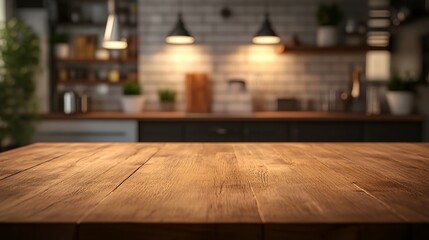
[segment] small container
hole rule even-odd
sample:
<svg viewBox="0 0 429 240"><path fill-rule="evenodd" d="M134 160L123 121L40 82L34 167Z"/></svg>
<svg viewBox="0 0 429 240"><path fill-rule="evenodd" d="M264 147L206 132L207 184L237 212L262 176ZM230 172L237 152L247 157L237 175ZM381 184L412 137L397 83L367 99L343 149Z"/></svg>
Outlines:
<svg viewBox="0 0 429 240"><path fill-rule="evenodd" d="M61 100L60 98L61 106L61 110L64 114L68 114L69 115L79 113L80 107L79 101L79 97L78 95L75 91L71 90L65 90L61 95Z"/></svg>
<svg viewBox="0 0 429 240"><path fill-rule="evenodd" d="M380 89L376 86L372 86L367 88L367 102L366 113L369 115L379 115L381 112Z"/></svg>
<svg viewBox="0 0 429 240"><path fill-rule="evenodd" d="M117 70L110 70L109 75L108 77L110 82L115 83L120 81L120 72Z"/></svg>
<svg viewBox="0 0 429 240"><path fill-rule="evenodd" d="M80 112L82 113L86 113L90 112L90 107L91 99L88 93L86 92L84 92L84 93L80 95Z"/></svg>
<svg viewBox="0 0 429 240"><path fill-rule="evenodd" d="M95 53L95 59L100 60L108 60L110 58L109 51L104 49L97 49Z"/></svg>

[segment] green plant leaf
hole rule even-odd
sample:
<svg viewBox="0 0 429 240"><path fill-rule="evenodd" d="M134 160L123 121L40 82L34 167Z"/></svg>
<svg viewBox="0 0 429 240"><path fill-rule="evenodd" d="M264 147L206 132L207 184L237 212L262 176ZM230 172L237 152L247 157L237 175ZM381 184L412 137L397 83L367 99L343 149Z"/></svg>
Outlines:
<svg viewBox="0 0 429 240"><path fill-rule="evenodd" d="M337 4L320 4L317 12L317 16L318 24L321 26L335 26L337 25L341 22L343 15L340 9Z"/></svg>
<svg viewBox="0 0 429 240"><path fill-rule="evenodd" d="M139 95L141 94L141 90L140 86L137 82L131 81L130 81L123 84L123 95Z"/></svg>
<svg viewBox="0 0 429 240"><path fill-rule="evenodd" d="M34 95L35 89L34 75L38 67L40 54L39 43L39 39L35 32L22 21L16 19L12 19L5 23L0 31L0 59L4 60L0 68L0 147L8 147L5 145L21 146L29 143L34 132L35 124L39 116L38 111L37 102Z"/></svg>
<svg viewBox="0 0 429 240"><path fill-rule="evenodd" d="M159 90L158 93L160 101L160 102L164 103L168 103L175 102L176 98L176 92L175 90L165 89L161 89L163 90Z"/></svg>

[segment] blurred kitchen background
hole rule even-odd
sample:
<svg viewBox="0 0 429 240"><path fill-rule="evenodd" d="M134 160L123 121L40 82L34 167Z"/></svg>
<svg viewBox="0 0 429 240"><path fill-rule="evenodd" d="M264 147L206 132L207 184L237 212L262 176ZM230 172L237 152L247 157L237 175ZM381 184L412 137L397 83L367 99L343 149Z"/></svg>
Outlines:
<svg viewBox="0 0 429 240"><path fill-rule="evenodd" d="M80 118L93 113L89 119L112 121L120 119L135 119L136 132L144 131L138 119L156 112L214 114L221 116L239 115L250 119L255 112L278 112L354 113L348 116L399 116L395 121L406 122L406 115L418 123L416 140L427 140L429 135L423 117L429 114L429 1L425 0L188 0L74 0L1 0L1 20L20 19L38 34L40 45L39 67L35 74L37 103L42 114L40 128L45 132L53 125L68 126L57 122ZM95 113L125 112L134 116L102 115L94 116ZM154 120L162 122L173 115L155 115ZM117 45L105 45L109 40L116 41ZM39 140L54 139L39 136ZM143 137L135 136L136 142ZM189 116L185 114L175 120Z"/></svg>

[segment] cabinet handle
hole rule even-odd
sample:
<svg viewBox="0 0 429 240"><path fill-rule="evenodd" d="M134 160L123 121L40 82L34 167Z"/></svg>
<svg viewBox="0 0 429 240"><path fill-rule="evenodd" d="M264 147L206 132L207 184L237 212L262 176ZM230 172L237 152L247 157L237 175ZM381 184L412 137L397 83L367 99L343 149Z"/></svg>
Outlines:
<svg viewBox="0 0 429 240"><path fill-rule="evenodd" d="M216 128L215 130L216 134L220 135L224 135L227 134L228 130L227 132L227 129L223 128Z"/></svg>

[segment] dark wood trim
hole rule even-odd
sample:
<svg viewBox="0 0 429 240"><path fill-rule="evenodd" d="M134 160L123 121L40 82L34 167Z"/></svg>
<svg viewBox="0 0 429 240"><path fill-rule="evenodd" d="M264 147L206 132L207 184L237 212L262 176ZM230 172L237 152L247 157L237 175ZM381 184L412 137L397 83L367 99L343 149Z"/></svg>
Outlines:
<svg viewBox="0 0 429 240"><path fill-rule="evenodd" d="M390 49L388 48L379 47L359 46L342 46L328 47L306 46L299 46L291 47L284 45L282 45L277 48L277 52L280 54L342 54L361 53L365 53L369 51L387 51Z"/></svg>
<svg viewBox="0 0 429 240"><path fill-rule="evenodd" d="M93 113L71 115L67 115L60 113L51 113L42 115L42 120L77 120L81 119L86 120L124 120L157 121L351 121L374 122L422 122L426 119L421 115L393 116L395 115L367 115L363 113L351 113L317 112L256 112L249 114L214 114L216 113L201 114L178 112L148 112L134 113L112 112L91 112Z"/></svg>

